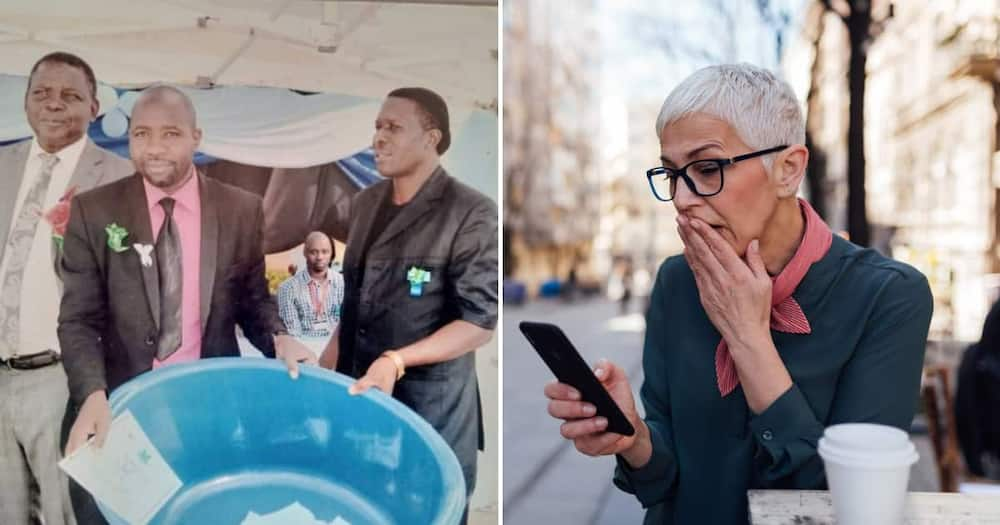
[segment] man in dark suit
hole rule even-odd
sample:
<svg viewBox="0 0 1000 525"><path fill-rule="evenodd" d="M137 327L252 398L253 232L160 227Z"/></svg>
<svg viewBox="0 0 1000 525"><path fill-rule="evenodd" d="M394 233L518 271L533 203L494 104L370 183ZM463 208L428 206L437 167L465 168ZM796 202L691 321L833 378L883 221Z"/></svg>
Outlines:
<svg viewBox="0 0 1000 525"><path fill-rule="evenodd" d="M158 86L145 90L134 106L129 133L130 152L137 174L74 198L62 266L65 288L60 309L58 335L62 346L71 399L80 406L66 448L69 455L94 433L98 446L102 445L111 419L107 394L133 377L160 366L208 357L240 355L235 335L236 323L263 354L284 359L294 379L299 361L315 362L314 354L287 334L267 287L261 241L263 216L260 199L255 195L198 175L192 161L201 138L192 104L182 92L172 87Z"/></svg>
<svg viewBox="0 0 1000 525"><path fill-rule="evenodd" d="M94 72L81 57L58 51L40 58L31 69L25 92L24 110L34 137L0 149L0 298L0 414L0 524L22 525L42 518L47 525L73 525L66 476L58 469L60 429L68 399L65 373L59 359L59 341L55 336L60 296L58 268L61 257L60 244L69 210L68 196L121 178L135 172L130 161L96 146L86 135L87 126L96 118L99 109Z"/></svg>
<svg viewBox="0 0 1000 525"><path fill-rule="evenodd" d="M447 106L438 94L423 88L400 88L389 93L376 120L373 142L377 170L388 179L360 192L352 203L352 218L344 261L345 294L341 324L321 357L321 364L357 378L352 394L374 387L391 394L425 418L453 448L461 465L469 495L474 491L477 470L476 457L484 442L474 351L490 340L497 320L498 293L497 248L498 242L497 209L492 200L449 176L440 165L440 157L451 143Z"/></svg>

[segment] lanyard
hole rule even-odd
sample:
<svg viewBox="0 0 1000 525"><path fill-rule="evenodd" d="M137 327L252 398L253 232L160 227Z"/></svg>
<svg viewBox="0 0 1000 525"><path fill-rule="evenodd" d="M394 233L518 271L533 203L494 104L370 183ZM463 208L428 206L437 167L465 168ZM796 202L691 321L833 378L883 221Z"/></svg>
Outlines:
<svg viewBox="0 0 1000 525"><path fill-rule="evenodd" d="M312 279L310 279L308 286L310 294L310 298L317 318L319 318L323 315L325 308L325 304L329 286L329 282L326 281L319 283Z"/></svg>

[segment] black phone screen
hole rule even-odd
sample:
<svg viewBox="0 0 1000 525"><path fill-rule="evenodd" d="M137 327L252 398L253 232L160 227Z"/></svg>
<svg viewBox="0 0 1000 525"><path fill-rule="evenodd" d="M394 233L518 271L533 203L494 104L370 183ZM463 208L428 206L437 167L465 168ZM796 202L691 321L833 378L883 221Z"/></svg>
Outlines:
<svg viewBox="0 0 1000 525"><path fill-rule="evenodd" d="M583 399L596 407L597 414L608 419L607 431L629 436L635 432L633 427L590 368L560 328L553 324L524 321L518 327L559 381L574 387L580 392Z"/></svg>

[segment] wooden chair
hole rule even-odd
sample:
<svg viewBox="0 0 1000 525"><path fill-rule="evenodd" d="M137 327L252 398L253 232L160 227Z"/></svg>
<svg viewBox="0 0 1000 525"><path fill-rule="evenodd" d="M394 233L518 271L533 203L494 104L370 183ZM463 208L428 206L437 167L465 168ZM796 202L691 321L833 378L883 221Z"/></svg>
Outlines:
<svg viewBox="0 0 1000 525"><path fill-rule="evenodd" d="M951 385L951 380L953 367L947 365L938 364L924 366L921 393L924 410L926 415L929 435L934 453L941 492L958 492L961 483L968 482L986 485L1000 485L998 481L971 475L966 469L963 457L959 446Z"/></svg>
<svg viewBox="0 0 1000 525"><path fill-rule="evenodd" d="M951 366L938 364L925 366L923 372L921 394L925 414L927 419L928 431L934 453L941 492L957 492L960 480L964 474L964 465L958 443L950 378Z"/></svg>

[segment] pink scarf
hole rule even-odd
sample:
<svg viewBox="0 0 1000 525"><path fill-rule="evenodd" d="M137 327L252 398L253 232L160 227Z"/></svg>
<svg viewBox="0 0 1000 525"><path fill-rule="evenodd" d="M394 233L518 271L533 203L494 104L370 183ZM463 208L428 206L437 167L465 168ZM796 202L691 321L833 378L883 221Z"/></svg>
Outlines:
<svg viewBox="0 0 1000 525"><path fill-rule="evenodd" d="M832 241L832 232L822 219L805 200L798 199L805 218L805 232L802 240L793 257L779 275L772 279L772 291L770 325L773 330L786 333L801 334L811 334L811 327L799 304L792 298L792 294L806 274L810 266L824 257L830 248ZM734 362L724 338L717 347L715 357L718 387L723 398L732 392L740 382Z"/></svg>

